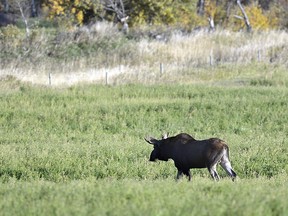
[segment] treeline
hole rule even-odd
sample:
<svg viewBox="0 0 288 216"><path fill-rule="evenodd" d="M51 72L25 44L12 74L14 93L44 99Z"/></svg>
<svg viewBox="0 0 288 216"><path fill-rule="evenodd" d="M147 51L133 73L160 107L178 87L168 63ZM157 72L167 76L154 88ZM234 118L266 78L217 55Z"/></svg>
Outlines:
<svg viewBox="0 0 288 216"><path fill-rule="evenodd" d="M130 27L142 25L163 25L178 26L189 29L198 27L209 26L212 30L216 27L227 28L235 30L244 29L248 24L254 29L279 29L288 28L288 0L196 0L159 0L155 1L149 0L0 0L0 15L1 22L5 24L3 19L6 19L7 23L12 22L18 15L18 19L24 19L30 17L39 17L44 18L63 26L84 25L104 20L121 23L125 32Z"/></svg>

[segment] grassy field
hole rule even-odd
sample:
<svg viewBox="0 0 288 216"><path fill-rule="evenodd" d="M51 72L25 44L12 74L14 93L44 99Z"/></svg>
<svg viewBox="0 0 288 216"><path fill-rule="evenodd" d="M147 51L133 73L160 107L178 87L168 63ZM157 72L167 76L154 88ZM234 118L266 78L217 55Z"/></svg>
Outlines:
<svg viewBox="0 0 288 216"><path fill-rule="evenodd" d="M69 30L53 28L37 28L32 31L29 40L25 35L25 30L12 26L0 28L0 77L10 75L20 80L30 82L34 84L49 85L48 74L52 73L52 86L74 85L82 82L93 83L101 78L100 82L104 83L105 74L108 73L110 84L144 83L149 84L157 82L160 78L166 83L176 81L182 83L192 79L188 77L193 75L193 83L205 80L221 80L225 77L229 79L236 74L239 78L263 76L266 80L278 75L275 71L287 70L288 62L288 31L255 31L249 35L242 32L235 32L219 29L212 34L204 30L199 31L183 32L178 29L173 30L166 27L159 29L154 25L132 30L128 35L121 34L113 23L100 22L88 27L73 28ZM114 79L115 73L122 75ZM161 36L161 40L156 39L155 36Z"/></svg>
<svg viewBox="0 0 288 216"><path fill-rule="evenodd" d="M252 80L244 85L187 85L180 84L144 85L136 84L112 86L94 85L81 85L68 88L49 88L21 83L11 77L0 82L0 146L0 215L284 215L288 214L287 190L288 176L288 150L287 146L288 124L288 90L286 84L282 85L279 80L269 79ZM192 169L193 181L188 183L186 178L175 182L176 170L172 161L152 163L148 161L152 147L145 142L143 138L148 135L160 137L163 132L168 132L172 135L186 131L198 139L218 137L226 141L229 145L232 165L239 177L235 182L231 181L219 166L218 170L222 180L214 183L206 169Z"/></svg>

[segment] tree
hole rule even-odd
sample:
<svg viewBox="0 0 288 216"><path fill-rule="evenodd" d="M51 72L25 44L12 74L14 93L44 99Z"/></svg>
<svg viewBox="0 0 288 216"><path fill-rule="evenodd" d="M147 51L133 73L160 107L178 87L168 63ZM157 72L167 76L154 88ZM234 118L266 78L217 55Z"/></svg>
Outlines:
<svg viewBox="0 0 288 216"><path fill-rule="evenodd" d="M88 23L89 22L91 17L96 16L99 9L101 9L100 4L100 0L73 0L75 1L69 0L45 0L44 3L44 10L46 10L50 19L59 18L60 20L63 19L72 24L76 24L81 25L84 23Z"/></svg>
<svg viewBox="0 0 288 216"><path fill-rule="evenodd" d="M260 5L262 9L267 10L269 9L271 1L272 2L274 1L268 0L258 0L258 4Z"/></svg>
<svg viewBox="0 0 288 216"><path fill-rule="evenodd" d="M5 13L16 13L17 15L18 7L19 7L17 1L13 0L1 0L3 7ZM30 10L28 9L31 8L31 15L30 13L29 16L36 17L38 14L37 9L37 5L39 5L41 4L41 0L25 0L25 7L26 8L25 13L26 13ZM29 14L24 14L27 16ZM20 2L24 2L24 1L22 1Z"/></svg>
<svg viewBox="0 0 288 216"><path fill-rule="evenodd" d="M26 33L26 37L29 38L30 34L30 27L28 23L28 19L26 17L24 13L24 9L27 8L27 1L23 0L15 0L19 8L19 10L21 14L22 19L25 25Z"/></svg>
<svg viewBox="0 0 288 216"><path fill-rule="evenodd" d="M27 39L30 35L30 27L28 22L28 18L31 14L30 13L31 4L30 6L31 1L29 0L5 0L4 3L4 11L11 17L13 21L12 23L20 16L25 26L26 34Z"/></svg>
<svg viewBox="0 0 288 216"><path fill-rule="evenodd" d="M205 7L205 0L198 0L197 7L197 11L198 15L203 16L204 15Z"/></svg>
<svg viewBox="0 0 288 216"><path fill-rule="evenodd" d="M129 17L126 12L125 8L127 4L127 1L119 0L103 0L102 2L102 6L103 4L105 10L110 11L114 13L115 13L118 22L119 20L122 24L122 31L125 33L127 33L129 29L129 26L127 21Z"/></svg>
<svg viewBox="0 0 288 216"><path fill-rule="evenodd" d="M241 3L241 0L237 0L237 4L240 9L243 16L244 21L247 29L247 32L251 32L252 31L252 27L250 23L249 19Z"/></svg>
<svg viewBox="0 0 288 216"><path fill-rule="evenodd" d="M68 21L73 25L75 24L80 25L89 23L92 20L105 20L117 22L122 22L122 31L127 32L130 26L143 25L149 24L156 25L176 25L181 27L190 28L206 25L208 20L210 28L213 32L215 25L221 25L225 27L229 26L233 28L233 24L237 24L235 29L239 30L239 26L245 25L245 27L249 33L257 20L263 21L265 15L268 19L269 23L276 23L276 18L270 19L268 15L273 15L273 17L281 17L281 20L287 20L283 5L287 4L287 0L274 0L270 1L266 0L199 0L195 1L189 0L135 0L30 0L32 8L32 16L35 11L35 2L43 1L49 17L53 19L56 18L60 20ZM231 19L231 14L240 19L239 20ZM279 21L282 25L286 25L287 21ZM280 8L275 10L277 4ZM270 11L265 11L268 7ZM10 0L1 0L4 1L12 1ZM269 12L273 9L274 12Z"/></svg>
<svg viewBox="0 0 288 216"><path fill-rule="evenodd" d="M39 14L37 12L35 0L31 0L31 16L33 17L35 17Z"/></svg>
<svg viewBox="0 0 288 216"><path fill-rule="evenodd" d="M156 1L146 0L139 1L135 0L131 0L129 5L128 6L128 7L130 11L132 24L172 24L175 19L174 15L173 17L172 6L173 0L160 0ZM174 7L176 3L174 1Z"/></svg>
<svg viewBox="0 0 288 216"><path fill-rule="evenodd" d="M7 13L9 10L9 5L8 0L4 0L4 11Z"/></svg>
<svg viewBox="0 0 288 216"><path fill-rule="evenodd" d="M207 17L209 23L209 27L210 31L214 31L215 29L214 19L217 9L216 0L206 0L205 3L205 13Z"/></svg>

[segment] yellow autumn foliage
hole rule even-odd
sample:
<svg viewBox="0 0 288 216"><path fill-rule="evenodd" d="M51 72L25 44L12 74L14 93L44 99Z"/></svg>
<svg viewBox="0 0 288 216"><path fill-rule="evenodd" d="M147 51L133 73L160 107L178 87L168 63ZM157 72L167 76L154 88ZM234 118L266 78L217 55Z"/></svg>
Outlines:
<svg viewBox="0 0 288 216"><path fill-rule="evenodd" d="M247 14L250 20L250 23L253 29L257 29L264 30L269 28L269 22L268 18L264 15L262 9L257 5L253 5L247 8Z"/></svg>
<svg viewBox="0 0 288 216"><path fill-rule="evenodd" d="M58 18L62 18L66 20L66 22L68 18L70 22L75 24L82 25L84 20L85 12L87 10L93 8L94 5L92 4L91 0L46 0L45 2L44 0L43 8L48 8L48 17L51 19Z"/></svg>
<svg viewBox="0 0 288 216"><path fill-rule="evenodd" d="M78 23L78 24L82 24L83 22L84 16L83 11L78 11L78 13L76 15L76 19Z"/></svg>
<svg viewBox="0 0 288 216"><path fill-rule="evenodd" d="M263 11L259 5L257 4L253 4L249 5L244 7L244 8L249 20L252 30L265 30L273 28L277 25L278 21L277 18L273 17L268 17L270 16L268 12L267 11ZM237 14L237 16L230 19L228 25L229 28L230 26L233 30L238 31L241 29L246 29L244 19L242 19L236 18L239 17L243 17L243 16L239 8L235 8L232 12L232 14Z"/></svg>
<svg viewBox="0 0 288 216"><path fill-rule="evenodd" d="M74 14L76 13L76 8L74 6L71 10L71 13Z"/></svg>
<svg viewBox="0 0 288 216"><path fill-rule="evenodd" d="M197 13L197 1L185 0L159 0L155 1L149 0L133 0L123 1L126 12L129 17L129 26L133 27L133 26L149 24L162 25L174 25L187 28L194 28L200 26L208 26L207 18L213 18L215 25L224 28L229 28L238 31L246 28L244 20L240 18L243 16L237 4L230 4L228 0L221 1L213 0L205 0L204 10L205 14L204 16ZM106 10L104 6L105 1L97 0L43 0L43 11L50 19L64 20L71 23L71 25L80 25L92 19L96 19L99 17L108 21L115 21L117 17L116 13L110 10ZM276 28L280 25L284 26L288 26L288 22L284 19L287 13L284 13L285 7L281 8L278 4L271 4L269 9L264 10L257 4L252 2L243 6L246 12L253 30L260 30L272 28Z"/></svg>
<svg viewBox="0 0 288 216"><path fill-rule="evenodd" d="M205 3L205 12L208 17L213 17L213 19L217 11L216 0L206 0Z"/></svg>

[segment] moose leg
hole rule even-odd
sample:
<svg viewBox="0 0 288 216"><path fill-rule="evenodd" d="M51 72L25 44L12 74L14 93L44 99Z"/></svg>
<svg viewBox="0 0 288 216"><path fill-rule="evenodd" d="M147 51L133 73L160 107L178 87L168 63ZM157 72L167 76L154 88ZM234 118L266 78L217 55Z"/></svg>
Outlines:
<svg viewBox="0 0 288 216"><path fill-rule="evenodd" d="M220 180L220 178L216 170L216 168L217 164L215 164L213 165L208 167L208 170L213 179L216 181Z"/></svg>
<svg viewBox="0 0 288 216"><path fill-rule="evenodd" d="M233 170L231 165L229 161L227 163L227 161L225 162L221 161L220 164L222 167L226 172L232 179L234 182L234 178L235 179L237 175L234 170Z"/></svg>
<svg viewBox="0 0 288 216"><path fill-rule="evenodd" d="M191 181L191 174L190 170L185 171L183 173L188 177L188 181Z"/></svg>
<svg viewBox="0 0 288 216"><path fill-rule="evenodd" d="M211 154L211 158L208 164L207 165L208 170L213 179L216 181L220 180L220 178L216 170L216 167L218 163L223 156L223 153L221 152L215 152L212 156Z"/></svg>
<svg viewBox="0 0 288 216"><path fill-rule="evenodd" d="M176 180L179 180L183 175L183 171L178 169L177 176L176 175Z"/></svg>
<svg viewBox="0 0 288 216"><path fill-rule="evenodd" d="M234 171L229 160L227 155L225 153L220 162L220 164L221 166L232 179L234 181L237 175Z"/></svg>

